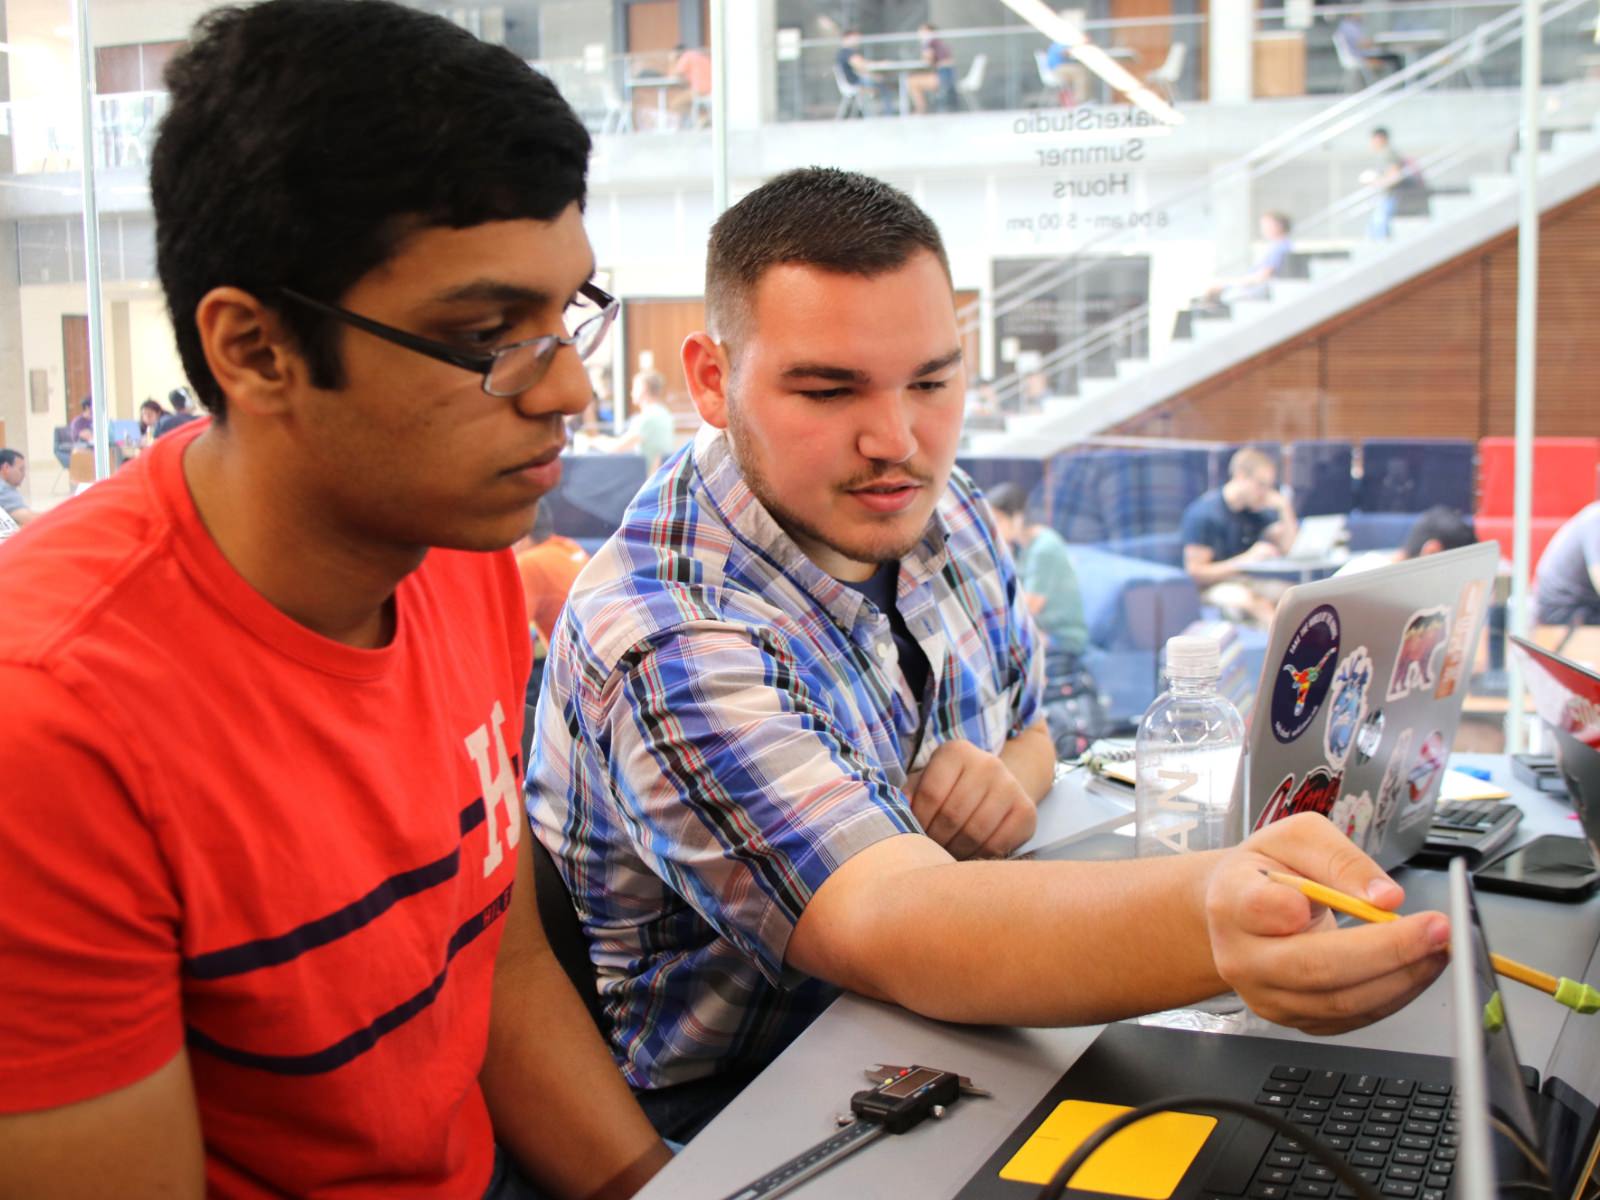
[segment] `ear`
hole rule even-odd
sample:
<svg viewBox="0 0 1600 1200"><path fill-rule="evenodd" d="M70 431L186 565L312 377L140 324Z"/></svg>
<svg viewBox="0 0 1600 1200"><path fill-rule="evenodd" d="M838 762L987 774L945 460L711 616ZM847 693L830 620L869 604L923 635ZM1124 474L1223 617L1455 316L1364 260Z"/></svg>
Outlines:
<svg viewBox="0 0 1600 1200"><path fill-rule="evenodd" d="M728 389L731 372L726 349L707 332L702 331L691 334L682 345L681 356L685 376L692 399L703 420L716 429L727 428Z"/></svg>
<svg viewBox="0 0 1600 1200"><path fill-rule="evenodd" d="M249 292L233 287L217 287L206 294L197 306L195 318L207 364L227 399L229 412L242 411L263 414L279 412L287 405L295 385L305 378L304 363L277 314Z"/></svg>

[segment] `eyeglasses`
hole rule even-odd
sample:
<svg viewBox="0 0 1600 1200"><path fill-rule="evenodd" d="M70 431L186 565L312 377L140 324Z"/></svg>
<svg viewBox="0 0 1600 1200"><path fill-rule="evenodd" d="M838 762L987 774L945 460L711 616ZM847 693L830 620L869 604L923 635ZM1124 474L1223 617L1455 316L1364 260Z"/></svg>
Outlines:
<svg viewBox="0 0 1600 1200"><path fill-rule="evenodd" d="M389 326L340 307L320 301L289 288L278 288L280 295L303 306L419 354L480 374L484 392L495 397L517 396L538 384L547 372L556 353L562 346L573 346L580 359L587 359L603 339L621 307L616 299L593 283L586 283L579 288L579 297L598 310L581 321L570 336L546 335L506 345L488 353L475 353Z"/></svg>

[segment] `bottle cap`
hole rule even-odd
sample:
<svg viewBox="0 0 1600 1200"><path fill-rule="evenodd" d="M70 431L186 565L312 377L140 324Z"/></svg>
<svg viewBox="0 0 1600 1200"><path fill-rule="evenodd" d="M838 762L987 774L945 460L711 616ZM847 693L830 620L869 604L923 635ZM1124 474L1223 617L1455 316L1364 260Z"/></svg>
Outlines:
<svg viewBox="0 0 1600 1200"><path fill-rule="evenodd" d="M1214 678L1220 674L1220 644L1210 637L1178 635L1168 639L1166 650L1166 674L1171 679Z"/></svg>

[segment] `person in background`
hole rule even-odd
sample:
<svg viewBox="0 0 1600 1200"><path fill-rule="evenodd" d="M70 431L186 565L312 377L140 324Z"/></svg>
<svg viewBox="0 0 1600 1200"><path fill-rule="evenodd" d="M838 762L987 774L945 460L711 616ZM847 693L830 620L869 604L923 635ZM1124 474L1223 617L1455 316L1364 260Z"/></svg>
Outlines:
<svg viewBox="0 0 1600 1200"><path fill-rule="evenodd" d="M169 391L169 402L172 406L172 411L162 416L158 422L155 431L155 437L159 438L197 419L199 414L192 410L188 390L181 387Z"/></svg>
<svg viewBox="0 0 1600 1200"><path fill-rule="evenodd" d="M1336 575L1346 576L1408 560L1474 544L1477 540L1470 518L1449 506L1439 505L1422 512L1413 522L1401 547L1394 550L1374 550L1355 555L1340 567Z"/></svg>
<svg viewBox="0 0 1600 1200"><path fill-rule="evenodd" d="M929 107L929 96L936 96L942 108L953 109L956 97L956 73L954 56L947 43L936 34L935 26L925 21L918 27L921 57L931 70L909 75L906 79L906 88L913 110L918 114L927 114Z"/></svg>
<svg viewBox="0 0 1600 1200"><path fill-rule="evenodd" d="M705 103L711 95L713 69L710 57L705 50L679 44L674 48L675 58L669 73L686 85L670 94L668 104L680 128L699 127L704 123L704 115L707 110Z"/></svg>
<svg viewBox="0 0 1600 1200"><path fill-rule="evenodd" d="M1368 236L1375 240L1387 240L1391 235L1393 221L1404 193L1422 189L1422 180L1413 163L1396 149L1386 128L1378 127L1373 130L1369 139L1370 148L1380 161L1377 167L1363 171L1359 182L1377 189L1368 226Z"/></svg>
<svg viewBox="0 0 1600 1200"><path fill-rule="evenodd" d="M167 411L155 399L146 399L140 406L139 417L140 445L147 447L154 441L158 424Z"/></svg>
<svg viewBox="0 0 1600 1200"><path fill-rule="evenodd" d="M551 82L516 56L439 17L384 0L269 0L209 10L164 71L169 100L149 164L160 283L185 371L211 416L181 428L0 551L0 855L0 1196L187 1200L298 1197L594 1200L632 1195L671 1155L639 1110L541 931L520 782L529 625L511 545L530 528L539 498L559 481L564 419L590 398L582 363L615 318L616 302L590 282L596 264L582 221L591 138ZM150 744L146 722L156 712L177 754Z"/></svg>
<svg viewBox="0 0 1600 1200"><path fill-rule="evenodd" d="M624 433L609 447L615 453L639 453L645 460L647 473L653 473L673 448L676 436L674 416L665 403L666 380L658 370L647 369L637 372L632 381L630 395L634 412Z"/></svg>
<svg viewBox="0 0 1600 1200"><path fill-rule="evenodd" d="M1600 501L1584 507L1559 529L1549 543L1539 561L1534 582L1535 613L1538 623L1553 625L1600 625Z"/></svg>
<svg viewBox="0 0 1600 1200"><path fill-rule="evenodd" d="M514 547L528 614L534 659L527 690L527 704L536 704L548 649L555 625L574 583L590 556L581 545L569 538L556 534L547 497L538 507L531 532Z"/></svg>
<svg viewBox="0 0 1600 1200"><path fill-rule="evenodd" d="M1290 218L1281 212L1269 211L1262 214L1259 220L1259 233L1267 248L1245 274L1216 281L1207 288L1201 300L1203 304L1229 304L1236 301L1267 298L1270 294L1270 282L1281 274L1293 250Z"/></svg>
<svg viewBox="0 0 1600 1200"><path fill-rule="evenodd" d="M1099 732L1098 689L1081 659L1089 641L1081 594L1067 545L1053 527L1027 519L1027 496L1019 485L1008 481L1000 483L986 493L1000 533L1018 552L1017 566L1023 599L1045 638L1045 716L1059 757L1076 757Z"/></svg>
<svg viewBox="0 0 1600 1200"><path fill-rule="evenodd" d="M846 83L877 100L883 114L888 115L894 111L892 87L874 75L872 64L862 52L862 35L859 30L851 28L842 33L840 47L835 56L835 68Z"/></svg>
<svg viewBox="0 0 1600 1200"><path fill-rule="evenodd" d="M69 425L69 433L72 440L76 443L91 443L93 439L92 397L86 396L81 399L79 414L73 418Z"/></svg>
<svg viewBox="0 0 1600 1200"><path fill-rule="evenodd" d="M1231 619L1248 621L1264 628L1269 623L1282 588L1274 581L1250 580L1240 570L1250 564L1284 556L1293 544L1298 526L1293 508L1277 487L1277 470L1269 456L1254 447L1244 447L1231 456L1228 482L1201 495L1185 509L1180 524L1184 568L1201 591L1204 600L1220 609Z"/></svg>
<svg viewBox="0 0 1600 1200"><path fill-rule="evenodd" d="M1398 54L1379 50L1367 33L1359 17L1354 12L1346 12L1337 23L1333 37L1351 59L1365 62L1369 68L1379 69L1383 74L1390 74L1401 69L1404 63Z"/></svg>
<svg viewBox="0 0 1600 1200"><path fill-rule="evenodd" d="M683 342L684 375L705 427L639 494L582 576L554 633L528 783L529 816L567 883L591 948L614 1054L666 1136L694 1132L845 988L941 1020L1025 1026L1093 1023L1176 1006L1233 988L1262 1015L1330 1033L1394 1011L1434 979L1445 963L1449 921L1436 912L1346 931L1260 871L1276 862L1394 909L1403 893L1325 819L1310 814L1272 825L1232 851L1117 863L997 862L1031 834L1056 761L1040 709L1044 656L1009 553L973 482L955 466L963 413L962 351L947 256L936 226L903 192L859 174L813 167L777 175L721 214L710 233L705 290L708 327Z"/></svg>
<svg viewBox="0 0 1600 1200"><path fill-rule="evenodd" d="M1053 42L1047 50L1045 61L1047 69L1051 72L1060 91L1059 100L1062 106L1067 107L1088 101L1091 77L1089 70L1079 62L1072 46L1062 42ZM1080 34L1084 33L1086 14L1082 9L1061 9L1057 15Z"/></svg>
<svg viewBox="0 0 1600 1200"><path fill-rule="evenodd" d="M18 526L27 524L37 515L19 489L26 478L27 464L25 457L20 451L7 448L0 450L0 509Z"/></svg>

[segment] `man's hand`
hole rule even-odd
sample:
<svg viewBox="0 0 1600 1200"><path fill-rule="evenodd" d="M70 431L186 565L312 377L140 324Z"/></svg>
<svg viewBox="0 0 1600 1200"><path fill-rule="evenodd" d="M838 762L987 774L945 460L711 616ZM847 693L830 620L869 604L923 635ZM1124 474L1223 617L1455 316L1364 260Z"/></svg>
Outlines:
<svg viewBox="0 0 1600 1200"><path fill-rule="evenodd" d="M1033 835L1037 817L1036 806L1003 761L968 741L952 741L941 744L931 755L924 769L908 777L906 788L914 812L929 837L959 859L1005 856Z"/></svg>
<svg viewBox="0 0 1600 1200"><path fill-rule="evenodd" d="M1359 1027L1399 1010L1437 978L1447 962L1449 921L1437 911L1413 914L1391 923L1337 929L1333 914L1290 887L1271 881L1260 872L1271 868L1307 877L1392 911L1404 900L1404 893L1377 865L1320 815L1303 814L1270 825L1221 858L1206 884L1206 916L1215 968L1255 1012L1276 1023L1323 1035Z"/></svg>
<svg viewBox="0 0 1600 1200"><path fill-rule="evenodd" d="M1241 563L1254 563L1267 561L1280 557L1280 550L1269 541L1263 540L1255 543L1234 560Z"/></svg>

